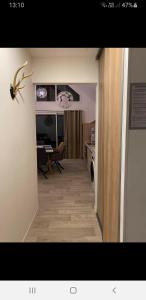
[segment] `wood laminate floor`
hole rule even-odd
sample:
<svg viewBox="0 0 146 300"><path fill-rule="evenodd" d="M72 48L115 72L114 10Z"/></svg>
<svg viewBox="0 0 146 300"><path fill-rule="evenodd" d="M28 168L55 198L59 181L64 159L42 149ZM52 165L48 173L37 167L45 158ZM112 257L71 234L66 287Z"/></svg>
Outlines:
<svg viewBox="0 0 146 300"><path fill-rule="evenodd" d="M53 169L53 174L48 173L48 177L47 181L42 175L38 175L39 204L39 209L26 238L25 242L102 242L101 234L94 210L94 193L92 188L90 179L84 160L76 159L67 159L62 162L64 169L61 175L55 167Z"/></svg>

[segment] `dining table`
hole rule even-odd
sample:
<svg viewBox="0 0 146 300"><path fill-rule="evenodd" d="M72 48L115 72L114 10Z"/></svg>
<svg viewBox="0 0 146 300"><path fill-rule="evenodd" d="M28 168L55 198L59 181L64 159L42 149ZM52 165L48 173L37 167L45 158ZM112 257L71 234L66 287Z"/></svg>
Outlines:
<svg viewBox="0 0 146 300"><path fill-rule="evenodd" d="M44 148L47 154L48 153L49 154L49 153L53 153L54 151L52 145L37 145L37 148ZM49 155L48 156L48 165L50 173L54 172L52 170L51 164L51 160L49 159Z"/></svg>

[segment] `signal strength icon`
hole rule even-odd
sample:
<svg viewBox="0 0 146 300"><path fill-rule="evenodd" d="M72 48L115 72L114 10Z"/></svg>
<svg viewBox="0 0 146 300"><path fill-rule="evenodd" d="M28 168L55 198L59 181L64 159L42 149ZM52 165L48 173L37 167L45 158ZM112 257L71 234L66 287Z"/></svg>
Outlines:
<svg viewBox="0 0 146 300"><path fill-rule="evenodd" d="M119 3L114 7L119 8L120 8L120 3Z"/></svg>

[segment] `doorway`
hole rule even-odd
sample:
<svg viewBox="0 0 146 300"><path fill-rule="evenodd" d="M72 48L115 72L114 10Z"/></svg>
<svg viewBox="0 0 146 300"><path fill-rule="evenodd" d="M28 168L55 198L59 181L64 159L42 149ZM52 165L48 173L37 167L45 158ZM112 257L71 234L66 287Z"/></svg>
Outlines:
<svg viewBox="0 0 146 300"><path fill-rule="evenodd" d="M34 221L27 237L26 241L41 241L86 242L101 242L102 240L101 233L96 216L95 207L95 183L96 179L95 164L95 132L96 116L95 112L96 104L96 84L72 84L71 87L76 93L80 95L80 100L73 103L69 110L52 112L51 114L47 104L46 112L39 107L36 117L37 131L37 143L42 144L50 143L56 146L59 140L58 136L60 131L61 138L65 138L66 132L66 123L69 136L73 127L71 123L77 119L79 121L76 129L80 128L80 132L82 132L82 148L79 147L81 156L82 157L76 156L79 152L69 150L66 157L62 161L63 170L61 175L54 167L52 174L48 173L48 180L45 180L42 175L38 177L38 185L40 205L38 214ZM79 130L74 130L73 146L70 140L70 147L72 148L79 138ZM48 133L52 125L53 133ZM52 102L51 104L52 110L55 110ZM71 118L67 124L65 120ZM80 111L75 115L74 113Z"/></svg>

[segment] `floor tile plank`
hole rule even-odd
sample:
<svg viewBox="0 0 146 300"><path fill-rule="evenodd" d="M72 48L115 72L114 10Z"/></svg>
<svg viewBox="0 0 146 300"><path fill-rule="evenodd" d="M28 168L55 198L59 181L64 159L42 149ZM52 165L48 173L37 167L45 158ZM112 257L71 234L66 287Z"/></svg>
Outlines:
<svg viewBox="0 0 146 300"><path fill-rule="evenodd" d="M87 169L84 160L76 159L67 160L67 159L62 162L64 169L61 174L54 167L53 173L48 174L48 180L44 179L41 175L38 178L39 202L39 210L24 242L102 242L101 234L94 210L94 194Z"/></svg>

